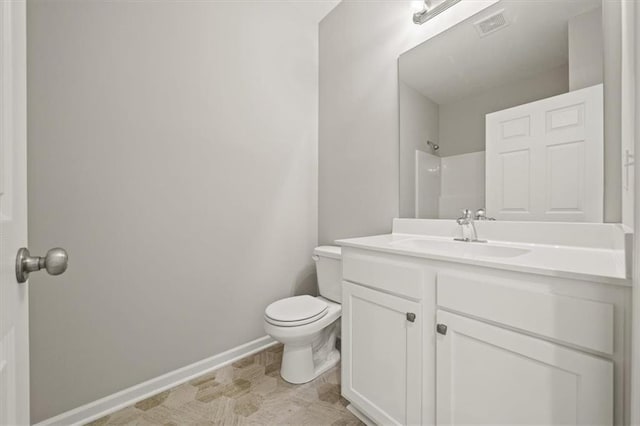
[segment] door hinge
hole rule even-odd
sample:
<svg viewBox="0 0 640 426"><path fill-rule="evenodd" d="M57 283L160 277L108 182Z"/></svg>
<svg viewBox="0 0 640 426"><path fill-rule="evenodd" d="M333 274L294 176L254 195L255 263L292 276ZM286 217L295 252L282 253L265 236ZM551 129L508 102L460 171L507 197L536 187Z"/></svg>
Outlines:
<svg viewBox="0 0 640 426"><path fill-rule="evenodd" d="M443 324L437 324L437 325L436 329L439 334L446 335L447 333L447 325Z"/></svg>
<svg viewBox="0 0 640 426"><path fill-rule="evenodd" d="M406 313L406 317L407 321L411 322L415 322L416 316L416 314L414 313L408 313L410 312Z"/></svg>

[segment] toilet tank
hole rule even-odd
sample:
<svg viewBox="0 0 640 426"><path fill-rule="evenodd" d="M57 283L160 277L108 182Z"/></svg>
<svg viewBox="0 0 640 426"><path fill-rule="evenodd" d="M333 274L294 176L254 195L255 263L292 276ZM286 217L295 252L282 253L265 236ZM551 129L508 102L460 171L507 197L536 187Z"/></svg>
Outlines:
<svg viewBox="0 0 640 426"><path fill-rule="evenodd" d="M341 303L342 297L342 276L341 253L341 248L337 246L321 246L314 249L314 254L313 258L316 262L317 278L319 291L319 295L337 303Z"/></svg>

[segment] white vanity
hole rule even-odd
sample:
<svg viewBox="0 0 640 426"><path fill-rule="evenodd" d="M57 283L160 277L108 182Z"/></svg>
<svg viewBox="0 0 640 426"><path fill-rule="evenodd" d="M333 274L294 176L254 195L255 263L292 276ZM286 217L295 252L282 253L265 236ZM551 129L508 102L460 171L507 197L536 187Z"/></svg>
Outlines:
<svg viewBox="0 0 640 426"><path fill-rule="evenodd" d="M377 424L598 424L628 424L630 313L630 281L628 277L629 236L619 224L512 222L476 222L478 236L488 243L456 242L453 238L462 236L460 227L453 220L395 219L392 234L336 241L342 248L343 274L342 365L342 393L354 406Z"/></svg>

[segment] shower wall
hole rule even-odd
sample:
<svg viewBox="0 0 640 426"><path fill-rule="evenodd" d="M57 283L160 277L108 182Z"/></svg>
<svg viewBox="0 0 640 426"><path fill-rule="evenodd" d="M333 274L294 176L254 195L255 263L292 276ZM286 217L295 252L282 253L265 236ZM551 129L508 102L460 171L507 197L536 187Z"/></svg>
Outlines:
<svg viewBox="0 0 640 426"><path fill-rule="evenodd" d="M439 205L442 181L441 170L441 158L425 152L416 149L415 154L415 218L432 219L439 218Z"/></svg>
<svg viewBox="0 0 640 426"><path fill-rule="evenodd" d="M415 154L415 196L416 204L415 217L426 219L454 219L459 217L462 209L476 209L485 207L485 151L441 158L416 149Z"/></svg>
<svg viewBox="0 0 640 426"><path fill-rule="evenodd" d="M471 153L445 157L441 159L442 178L439 204L438 217L442 219L454 219L460 217L461 209L470 209L475 210L485 207L485 151Z"/></svg>

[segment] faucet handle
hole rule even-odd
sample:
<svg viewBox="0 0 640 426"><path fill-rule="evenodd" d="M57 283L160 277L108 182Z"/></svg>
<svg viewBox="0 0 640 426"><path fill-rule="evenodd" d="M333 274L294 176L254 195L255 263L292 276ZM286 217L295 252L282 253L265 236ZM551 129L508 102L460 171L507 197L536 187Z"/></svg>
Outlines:
<svg viewBox="0 0 640 426"><path fill-rule="evenodd" d="M495 218L489 217L487 217L486 212L487 211L483 208L479 208L475 213L475 220L495 220Z"/></svg>

